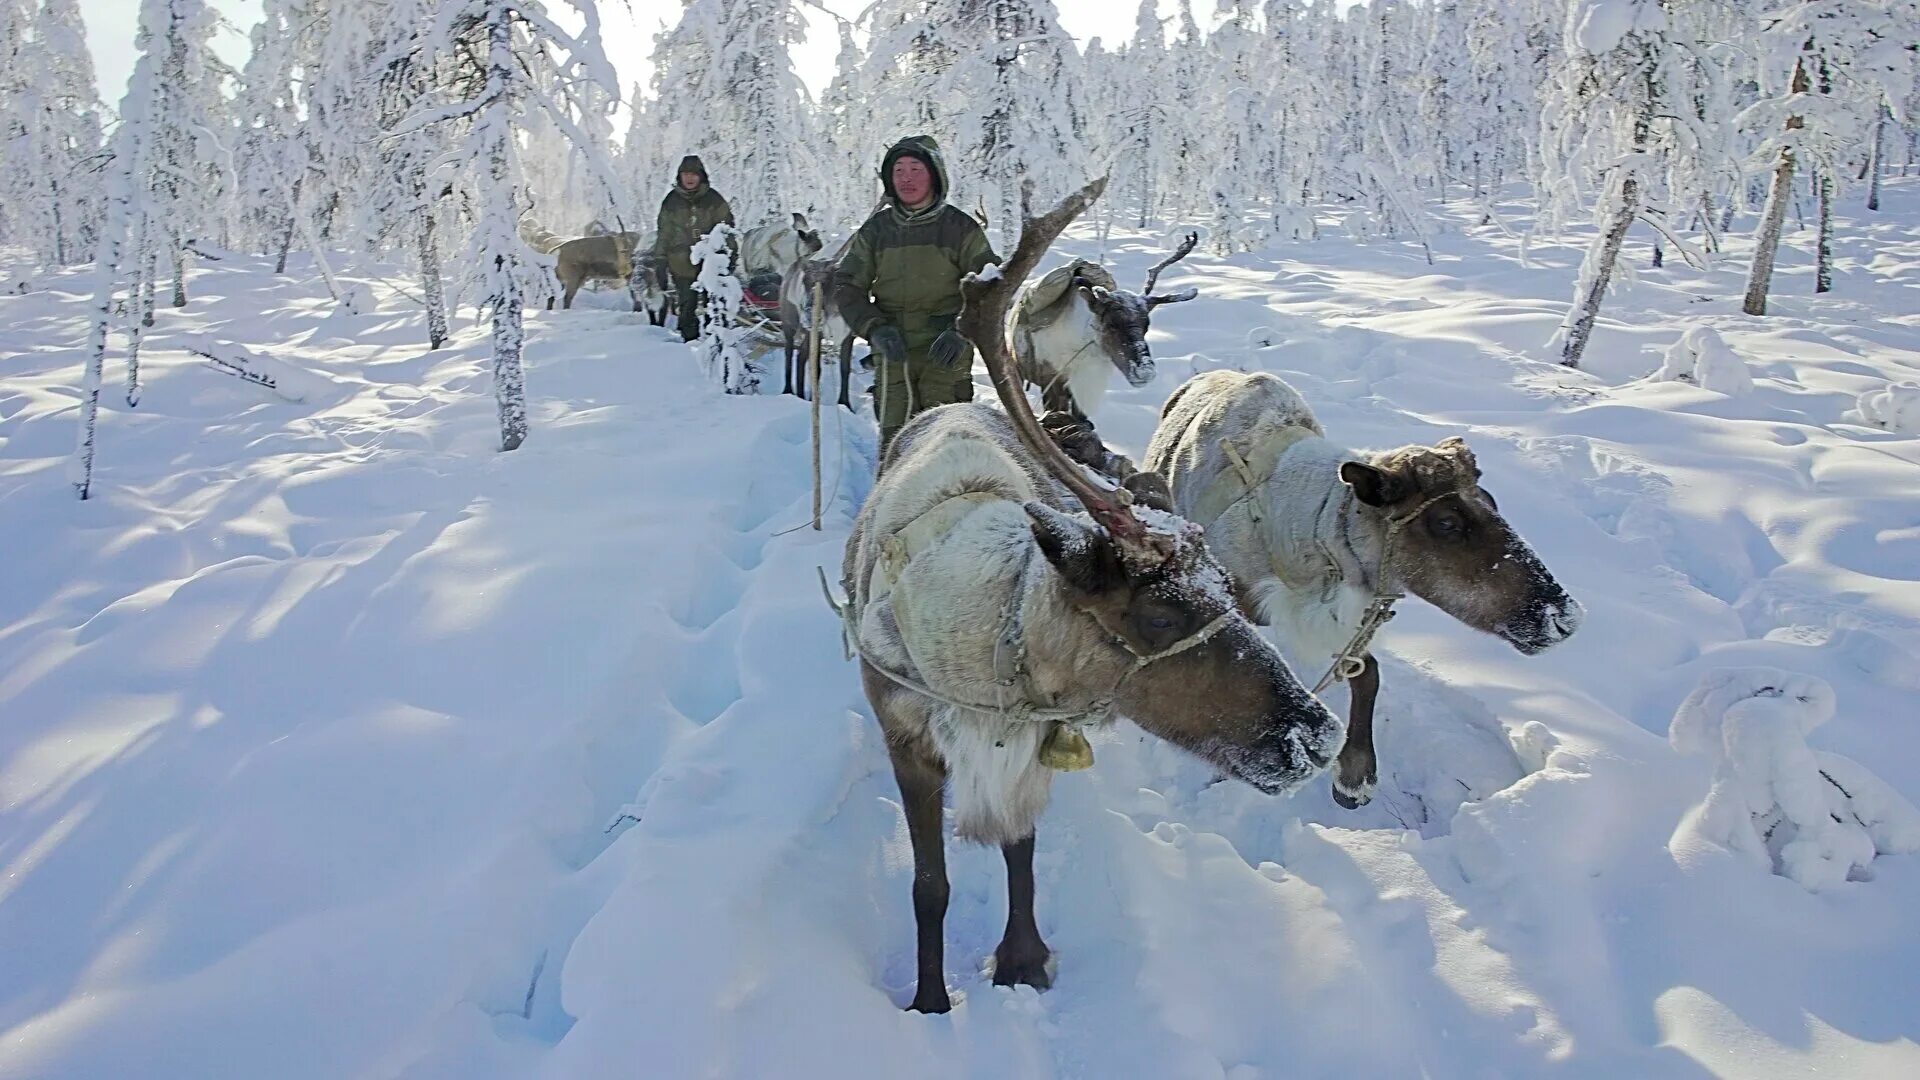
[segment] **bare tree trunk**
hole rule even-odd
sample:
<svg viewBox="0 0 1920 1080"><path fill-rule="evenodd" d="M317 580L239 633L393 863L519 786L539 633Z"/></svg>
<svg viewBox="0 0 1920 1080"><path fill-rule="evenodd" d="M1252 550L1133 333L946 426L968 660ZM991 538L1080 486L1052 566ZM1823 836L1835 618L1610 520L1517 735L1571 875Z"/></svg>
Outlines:
<svg viewBox="0 0 1920 1080"><path fill-rule="evenodd" d="M61 212L60 190L58 180L54 179L49 181L50 206L52 214L54 230L54 247L55 263L58 267L67 265L66 247Z"/></svg>
<svg viewBox="0 0 1920 1080"><path fill-rule="evenodd" d="M1815 292L1820 294L1832 291L1832 257L1831 248L1832 226L1832 200L1833 182L1824 167L1819 169L1816 181L1817 199L1816 283Z"/></svg>
<svg viewBox="0 0 1920 1080"><path fill-rule="evenodd" d="M1651 267L1655 269L1664 268L1664 249L1661 237L1657 233L1652 243Z"/></svg>
<svg viewBox="0 0 1920 1080"><path fill-rule="evenodd" d="M1723 235L1729 231L1735 217L1737 201L1735 193L1730 192L1725 205L1722 210L1719 223L1719 232Z"/></svg>
<svg viewBox="0 0 1920 1080"><path fill-rule="evenodd" d="M1562 325L1563 334L1561 364L1577 368L1591 336L1594 324L1625 238L1638 212L1640 200L1639 184L1635 178L1627 178L1621 185L1619 202L1605 230L1587 256L1593 263L1592 274L1585 274L1577 290L1574 304Z"/></svg>
<svg viewBox="0 0 1920 1080"><path fill-rule="evenodd" d="M444 301L435 209L430 202L422 207L420 228L417 235L420 270L430 345L430 349L438 350L450 336Z"/></svg>
<svg viewBox="0 0 1920 1080"><path fill-rule="evenodd" d="M1720 247L1713 197L1710 192L1703 191L1701 195L1702 212L1700 222L1705 239L1705 246L1708 253L1718 253Z"/></svg>
<svg viewBox="0 0 1920 1080"><path fill-rule="evenodd" d="M1885 145L1885 132L1887 117L1887 110L1884 102L1876 112L1875 125L1867 167L1868 196L1866 204L1867 210L1880 211L1881 182Z"/></svg>
<svg viewBox="0 0 1920 1080"><path fill-rule="evenodd" d="M508 118L512 100L503 94L480 119L488 133L486 150L487 170L480 194L483 205L482 226L491 232L486 247L491 248L493 293L490 297L494 359L493 378L503 453L517 449L528 435L527 403L522 355L524 342L523 299L516 263L520 245L512 226L517 217L515 192L511 174L511 135ZM514 25L497 6L488 24L490 78L503 86L510 85Z"/></svg>
<svg viewBox="0 0 1920 1080"><path fill-rule="evenodd" d="M1743 307L1744 313L1756 316L1765 315L1768 292L1787 206L1791 196L1791 188L1795 162L1791 150L1782 150L1774 175L1756 242Z"/></svg>
<svg viewBox="0 0 1920 1080"><path fill-rule="evenodd" d="M139 326L149 328L155 324L155 310L154 291L157 274L158 254L149 250L144 252L136 251L136 258L141 259L140 266L139 288L136 300Z"/></svg>
<svg viewBox="0 0 1920 1080"><path fill-rule="evenodd" d="M1783 147L1770 185L1760 231L1757 237L1743 309L1747 315L1763 316L1788 202L1793 200L1793 177L1796 163L1791 149ZM1811 85L1804 58L1797 62L1791 80L1791 90L1797 94L1807 93ZM1798 116L1789 116L1784 126L1790 131L1802 128L1805 122Z"/></svg>
<svg viewBox="0 0 1920 1080"><path fill-rule="evenodd" d="M173 280L173 289L172 306L177 308L186 306L188 299L185 280L186 264L186 255L185 244L177 233L169 231L169 238Z"/></svg>
<svg viewBox="0 0 1920 1080"><path fill-rule="evenodd" d="M299 199L304 177L297 177L292 183L289 195L285 223L279 244L274 274L279 275L285 273L288 256L296 229L296 219L298 212Z"/></svg>
<svg viewBox="0 0 1920 1080"><path fill-rule="evenodd" d="M129 287L129 297L136 305L137 318L131 320L127 353L127 373L125 391L125 399L129 407L137 407L141 395L140 372L140 355L145 329L153 325L154 293L154 280L157 275L157 253L136 247L133 252L136 279ZM152 235L143 227L136 232Z"/></svg>
<svg viewBox="0 0 1920 1080"><path fill-rule="evenodd" d="M96 450L97 416L104 375L104 359L108 344L109 329L114 321L114 297L124 254L130 186L125 173L109 177L94 259L95 285L82 389L81 424L69 477L82 501L89 497Z"/></svg>

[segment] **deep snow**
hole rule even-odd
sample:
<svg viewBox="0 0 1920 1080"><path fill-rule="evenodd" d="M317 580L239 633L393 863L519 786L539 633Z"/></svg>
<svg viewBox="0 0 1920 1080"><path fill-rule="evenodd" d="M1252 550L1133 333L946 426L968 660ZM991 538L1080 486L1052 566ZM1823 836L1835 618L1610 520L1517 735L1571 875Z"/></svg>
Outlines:
<svg viewBox="0 0 1920 1080"><path fill-rule="evenodd" d="M1858 399L1920 375L1920 185L1888 189L1889 214L1843 217L1837 292L1813 299L1804 230L1790 236L1769 318L1739 315L1741 249L1708 272L1645 269L1608 300L1583 373L1542 361L1580 249L1518 242L1467 217L1434 250L1327 239L1224 260L1196 254L1167 275L1202 298L1155 313L1159 379L1137 390L1116 378L1098 422L1109 441L1138 457L1165 395L1195 369L1257 365L1297 385L1336 440L1372 447L1466 435L1503 510L1590 614L1575 639L1532 659L1412 601L1382 635L1381 794L1357 813L1335 808L1322 781L1283 801L1232 785L1127 725L1096 738L1097 768L1062 778L1038 839L1039 918L1060 962L1054 991L997 990L980 974L1005 917L999 854L952 845L948 1017L903 1014L913 975L907 844L886 759L814 574L830 572L871 470L872 422L829 413L826 530L805 530L808 415L790 398L720 396L686 348L606 298L528 319L532 437L500 455L479 330L429 355L418 316L381 280L371 314L332 314L316 281L238 258L196 270L193 305L159 313L140 409L104 403L95 500L79 504L66 482L85 316L81 274L0 305L0 1077L977 1076L1884 1076L1920 1074L1920 858L1881 854L1854 880L1814 892L1695 829L1716 765L1668 745L1669 723L1705 675L1724 668L1779 668L1832 688L1834 717L1803 736L1811 752L1848 757L1910 802L1920 791L1920 439L1861 422ZM1685 329L1710 326L1752 375L1743 396L1648 378ZM236 342L308 375L294 403L219 373L179 349L193 336ZM1114 234L1118 276L1132 281L1161 253L1160 238Z"/></svg>

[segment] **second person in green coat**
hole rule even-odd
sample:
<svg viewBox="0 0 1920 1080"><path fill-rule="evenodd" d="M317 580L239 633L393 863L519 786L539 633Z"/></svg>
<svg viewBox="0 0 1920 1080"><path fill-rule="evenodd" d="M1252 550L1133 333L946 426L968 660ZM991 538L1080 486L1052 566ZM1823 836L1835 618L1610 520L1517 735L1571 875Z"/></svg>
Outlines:
<svg viewBox="0 0 1920 1080"><path fill-rule="evenodd" d="M691 259L691 248L719 223L734 224L733 214L725 198L712 188L704 165L698 156L688 154L679 165L674 188L664 198L657 216L656 251L665 261L673 284L678 312L678 329L684 341L692 341L699 335L698 302L694 284L699 270Z"/></svg>

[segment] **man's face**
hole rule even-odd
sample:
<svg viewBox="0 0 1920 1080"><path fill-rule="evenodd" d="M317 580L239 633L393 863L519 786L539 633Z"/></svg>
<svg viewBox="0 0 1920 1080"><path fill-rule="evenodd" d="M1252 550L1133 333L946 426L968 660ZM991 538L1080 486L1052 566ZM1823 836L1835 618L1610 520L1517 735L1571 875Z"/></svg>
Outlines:
<svg viewBox="0 0 1920 1080"><path fill-rule="evenodd" d="M684 171L679 174L679 183L682 189L691 191L698 187L701 181L699 172Z"/></svg>
<svg viewBox="0 0 1920 1080"><path fill-rule="evenodd" d="M933 177L927 165L916 157L902 156L892 165L891 180L895 191L904 206L909 209L918 209L930 202L933 190Z"/></svg>

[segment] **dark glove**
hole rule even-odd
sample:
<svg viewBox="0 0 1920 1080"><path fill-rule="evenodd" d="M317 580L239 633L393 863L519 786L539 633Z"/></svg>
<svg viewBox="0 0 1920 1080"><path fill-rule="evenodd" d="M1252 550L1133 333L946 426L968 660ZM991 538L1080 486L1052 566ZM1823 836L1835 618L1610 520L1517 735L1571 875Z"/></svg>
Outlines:
<svg viewBox="0 0 1920 1080"><path fill-rule="evenodd" d="M874 329L868 337L873 353L883 364L901 364L906 361L907 347L903 334L897 327L890 324L882 324Z"/></svg>
<svg viewBox="0 0 1920 1080"><path fill-rule="evenodd" d="M948 329L939 335L930 347L929 358L933 363L943 368L952 369L959 365L963 358L970 359L970 342L956 330Z"/></svg>

